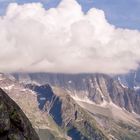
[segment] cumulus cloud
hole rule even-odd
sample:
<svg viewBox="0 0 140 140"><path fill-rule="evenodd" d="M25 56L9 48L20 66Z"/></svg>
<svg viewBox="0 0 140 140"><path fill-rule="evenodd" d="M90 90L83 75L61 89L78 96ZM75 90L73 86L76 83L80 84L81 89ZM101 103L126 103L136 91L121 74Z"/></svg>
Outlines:
<svg viewBox="0 0 140 140"><path fill-rule="evenodd" d="M124 73L137 68L139 64L140 60L140 32L135 30L130 30L126 29L116 28L112 25L110 25L106 19L103 11L95 8L93 8L86 13L86 14L82 12L81 6L74 0L62 0L58 7L47 10L44 9L42 3L33 3L29 4L19 5L15 3L9 5L7 9L6 15L0 17L0 72L54 72L75 73L79 73L83 72L86 73L90 72L91 73L95 72L104 73Z"/></svg>

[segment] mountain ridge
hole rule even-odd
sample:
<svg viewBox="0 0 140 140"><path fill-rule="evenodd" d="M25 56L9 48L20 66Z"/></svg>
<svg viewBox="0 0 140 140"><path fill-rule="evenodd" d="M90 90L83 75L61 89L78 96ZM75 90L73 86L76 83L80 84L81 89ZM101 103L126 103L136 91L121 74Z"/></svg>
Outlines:
<svg viewBox="0 0 140 140"><path fill-rule="evenodd" d="M104 101L109 102L111 101L118 106L122 108L124 108L130 112L134 112L140 114L140 102L139 104L140 98L140 92L135 90L132 88L128 87L124 87L116 77L109 76L104 74L57 74L44 73L40 74L25 74L26 78L24 77L24 73L23 75L19 75L20 78L18 78L18 74L14 77L18 80L25 81L25 84L32 83L32 80L36 85L36 83L42 85L47 83L51 85L52 86L58 86L71 92L71 94L75 94L75 96L77 91L78 93L78 97L81 98L87 98L97 104L100 104L104 102ZM28 83L26 80L22 80L25 78L26 79L27 77L28 81Z"/></svg>
<svg viewBox="0 0 140 140"><path fill-rule="evenodd" d="M33 103L36 99L36 106L44 113L45 120L48 114L57 126L62 130L63 136L68 135L67 140L70 136L73 140L76 135L80 137L78 140L85 138L87 139L87 134L85 133L88 129L92 129L93 125L88 125L91 123L90 120L94 121L96 125L97 123L99 127L95 128L98 129L105 133L105 137L106 137L112 140L119 139L117 140L127 139L131 140L136 139L134 140L139 140L140 136L140 125L139 104L133 104L139 102L139 92L135 90L125 86L115 77L99 74L80 74L76 75L58 74L48 74L42 73L44 74L27 74L24 78L24 75L20 76L20 80L18 76L14 76L16 81L22 85L24 90L23 95L25 95L27 89L27 95L32 91L36 95L32 101ZM84 114L91 119L86 119L87 123L83 123L79 125L77 121L74 118L77 118L77 114ZM78 116L84 120L84 116ZM11 85L9 90L12 90L13 88ZM89 136L93 137L91 132ZM59 113L60 118L57 118ZM73 136L71 134L77 134Z"/></svg>

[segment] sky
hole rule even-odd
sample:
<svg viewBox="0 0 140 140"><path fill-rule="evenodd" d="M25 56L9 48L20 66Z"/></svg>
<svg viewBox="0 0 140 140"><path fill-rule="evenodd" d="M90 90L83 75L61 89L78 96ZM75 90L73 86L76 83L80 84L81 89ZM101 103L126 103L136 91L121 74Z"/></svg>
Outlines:
<svg viewBox="0 0 140 140"><path fill-rule="evenodd" d="M115 26L124 28L135 29L140 30L140 15L139 17L140 9L140 0L78 0L78 1L82 6L84 12L87 12L89 9L93 7L101 9L105 12L105 15L108 20L108 22L115 25ZM0 0L0 15L3 15L5 12L7 5L12 2L16 2L21 4L35 2L39 2L43 3L44 7L47 9L52 7L56 7L60 2L60 0Z"/></svg>
<svg viewBox="0 0 140 140"><path fill-rule="evenodd" d="M138 16L139 10L139 1L133 0L134 1L128 0L100 0L96 1L88 0L66 0L58 1L54 0L30 1L32 0L25 1L11 0L13 1L5 0L0 0L1 11L0 22L0 72L40 72L75 73L94 73L117 74L126 73L139 67L140 61L140 41L139 20Z"/></svg>

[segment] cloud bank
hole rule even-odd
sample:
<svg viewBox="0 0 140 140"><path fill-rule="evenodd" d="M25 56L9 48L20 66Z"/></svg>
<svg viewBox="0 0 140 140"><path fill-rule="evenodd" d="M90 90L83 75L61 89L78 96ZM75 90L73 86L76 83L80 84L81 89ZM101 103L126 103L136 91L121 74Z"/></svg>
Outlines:
<svg viewBox="0 0 140 140"><path fill-rule="evenodd" d="M0 72L52 72L75 73L92 73L96 72L109 74L110 73L118 74L119 73L124 73L137 68L139 64L140 60L140 32L135 30L130 30L126 29L116 28L112 25L110 25L106 19L103 11L95 8L93 8L85 14L83 13L80 5L74 0L62 0L58 7L47 10L44 9L42 3L33 3L29 4L19 5L15 3L10 4L7 9L6 15L0 17Z"/></svg>

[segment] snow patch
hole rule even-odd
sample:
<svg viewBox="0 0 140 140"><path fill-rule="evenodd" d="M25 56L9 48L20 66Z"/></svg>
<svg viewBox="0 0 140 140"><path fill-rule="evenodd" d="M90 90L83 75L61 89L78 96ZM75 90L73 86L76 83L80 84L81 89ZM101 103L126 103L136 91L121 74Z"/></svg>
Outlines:
<svg viewBox="0 0 140 140"><path fill-rule="evenodd" d="M7 90L11 90L15 85L14 84L7 86L3 87L3 89Z"/></svg>
<svg viewBox="0 0 140 140"><path fill-rule="evenodd" d="M46 98L44 97L42 97L38 99L42 100L46 100Z"/></svg>
<svg viewBox="0 0 140 140"><path fill-rule="evenodd" d="M118 80L120 84L123 88L128 88L128 87L124 85L121 81L120 77L118 77Z"/></svg>
<svg viewBox="0 0 140 140"><path fill-rule="evenodd" d="M89 99L89 98L85 96L84 98L81 98L76 95L69 95L76 101L83 102L88 104L92 104L96 106L103 107L105 108L108 104L108 102L104 100L103 101L101 104L97 104Z"/></svg>
<svg viewBox="0 0 140 140"><path fill-rule="evenodd" d="M71 80L67 82L70 84L73 82Z"/></svg>
<svg viewBox="0 0 140 140"><path fill-rule="evenodd" d="M94 102L89 99L89 98L85 96L84 98L80 98L76 95L70 95L74 100L87 103L90 104L96 104Z"/></svg>
<svg viewBox="0 0 140 140"><path fill-rule="evenodd" d="M140 86L134 86L134 90L139 90L140 88Z"/></svg>

